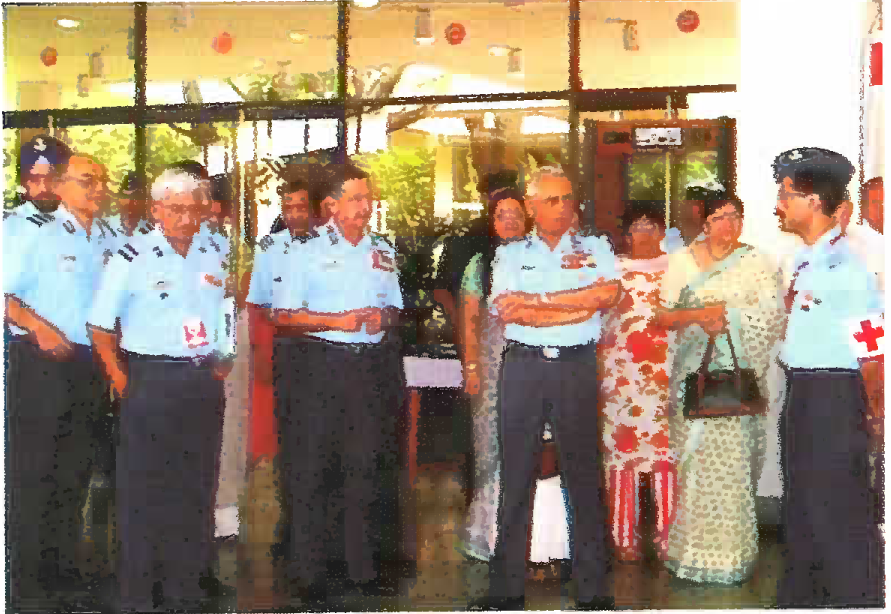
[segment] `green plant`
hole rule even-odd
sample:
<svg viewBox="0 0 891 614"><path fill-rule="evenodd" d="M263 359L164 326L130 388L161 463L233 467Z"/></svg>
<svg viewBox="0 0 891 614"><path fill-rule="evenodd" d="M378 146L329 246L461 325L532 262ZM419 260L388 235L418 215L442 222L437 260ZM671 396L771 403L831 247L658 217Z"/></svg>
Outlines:
<svg viewBox="0 0 891 614"><path fill-rule="evenodd" d="M157 176L167 165L184 160L200 159L203 150L187 137L177 132L167 125L154 125L147 128L147 150L146 169L149 179ZM178 126L184 129L190 128L185 123Z"/></svg>
<svg viewBox="0 0 891 614"><path fill-rule="evenodd" d="M356 156L357 163L371 173L374 182L380 194L380 198L388 203L387 226L391 233L399 237L416 239L431 236L433 221L435 155L433 150L413 147L395 147L388 151Z"/></svg>
<svg viewBox="0 0 891 614"><path fill-rule="evenodd" d="M112 191L116 191L120 185L127 171L133 168L135 137L133 127L126 125L108 126L68 127L65 132L68 144L74 151L91 156L105 166L108 174L109 186Z"/></svg>
<svg viewBox="0 0 891 614"><path fill-rule="evenodd" d="M329 97L335 94L337 90L336 78L338 72L334 69L312 73L302 73L295 75L289 75L283 72L250 75L251 80L245 83L243 79L236 78L238 82L230 77L224 80L243 100L258 102L273 102L287 100L298 100Z"/></svg>
<svg viewBox="0 0 891 614"><path fill-rule="evenodd" d="M4 187L4 208L12 208L17 202L19 179L18 169L19 163L19 153L18 130L7 129L3 131L3 165Z"/></svg>

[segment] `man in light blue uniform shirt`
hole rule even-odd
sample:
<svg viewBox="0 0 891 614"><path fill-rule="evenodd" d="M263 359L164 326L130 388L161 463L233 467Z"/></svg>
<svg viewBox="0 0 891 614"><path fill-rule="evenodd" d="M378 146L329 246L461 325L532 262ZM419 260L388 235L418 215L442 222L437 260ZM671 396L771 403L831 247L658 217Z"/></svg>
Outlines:
<svg viewBox="0 0 891 614"><path fill-rule="evenodd" d="M378 602L366 601L398 586L398 570L388 567L395 556L395 530L395 508L397 480L395 422L400 406L401 360L397 345L388 336L403 305L393 248L383 239L366 234L373 201L369 176L348 163L331 165L330 176L318 179L318 198L331 216L329 223L317 229L319 235L303 242L286 231L265 237L256 258L247 301L255 309L265 309L279 331L291 330L303 336L288 338L280 333L273 348L277 403L276 413L280 422L282 466L288 468L287 491L292 504L291 542L286 548L293 606L313 603L327 607L380 607Z"/></svg>
<svg viewBox="0 0 891 614"><path fill-rule="evenodd" d="M104 169L92 159L71 154L64 146L47 137L39 137L22 152L22 160L38 160L32 167L53 167L30 196L44 211L57 204L53 213L40 212L37 206L27 203L4 218L4 287L10 336L7 378L9 411L9 481L10 497L11 595L15 607L49 610L88 599L92 577L88 564L75 556L80 514L90 469L95 460L96 435L110 410L107 388L92 359L86 325L104 260L123 238L118 221L99 218L108 206Z"/></svg>
<svg viewBox="0 0 891 614"><path fill-rule="evenodd" d="M215 242L198 234L207 198L201 178L182 170L167 170L154 181L151 194L151 212L155 225L147 234L138 233L112 257L99 287L96 304L90 318L94 350L100 357L114 392L121 397L120 438L116 456L118 524L122 546L118 573L121 608L143 611L155 608L201 609L207 597L203 577L214 564L214 504L224 402L223 380L231 367L234 350L235 305L231 290L228 242Z"/></svg>
<svg viewBox="0 0 891 614"><path fill-rule="evenodd" d="M616 304L622 287L616 279L615 258L607 239L582 236L572 230L577 204L572 194L572 184L560 168L543 168L532 178L526 205L535 222L535 232L525 240L501 246L496 250L491 293L495 316L502 320L507 346L500 385L504 477L501 536L491 567L489 605L503 609L523 609L525 570L530 498L535 451L540 445L543 420L550 419L556 428L556 441L561 453L560 465L566 476L574 535L574 578L578 582L579 607L599 607L609 602L612 594L608 586L609 553L607 541L606 512L601 500L602 480L598 449L599 434L597 400L596 345L601 333L601 310Z"/></svg>
<svg viewBox="0 0 891 614"><path fill-rule="evenodd" d="M779 191L776 210L783 231L799 235L806 245L795 255L791 284L786 297L789 318L780 360L788 379L786 406L781 421L782 457L786 488L785 517L784 573L777 590L779 607L857 606L872 607L882 604L883 570L881 566L883 545L869 488L868 422L864 398L864 374L870 363L865 360L881 353L883 338L883 300L876 275L855 254L841 222L850 215L847 188L855 169L841 154L817 148L801 148L779 154L773 165Z"/></svg>

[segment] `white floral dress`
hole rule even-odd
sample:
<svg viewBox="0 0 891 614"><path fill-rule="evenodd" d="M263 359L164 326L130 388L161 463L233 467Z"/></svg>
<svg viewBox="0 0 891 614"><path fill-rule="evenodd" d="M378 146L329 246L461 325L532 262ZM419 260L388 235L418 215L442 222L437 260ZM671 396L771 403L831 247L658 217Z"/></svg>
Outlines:
<svg viewBox="0 0 891 614"><path fill-rule="evenodd" d="M640 522L639 495L642 478L649 478L656 505L656 529L655 542L659 553L664 557L669 527L673 519L676 484L675 456L669 447L669 425L667 407L669 379L666 364L668 346L666 332L655 327L651 321L657 308L661 307L660 286L669 258L664 255L658 258L643 260L619 258L617 264L624 290L623 299L610 313L605 323L600 347L601 379L602 445L604 457L611 529L616 554L620 560L637 560L642 556Z"/></svg>

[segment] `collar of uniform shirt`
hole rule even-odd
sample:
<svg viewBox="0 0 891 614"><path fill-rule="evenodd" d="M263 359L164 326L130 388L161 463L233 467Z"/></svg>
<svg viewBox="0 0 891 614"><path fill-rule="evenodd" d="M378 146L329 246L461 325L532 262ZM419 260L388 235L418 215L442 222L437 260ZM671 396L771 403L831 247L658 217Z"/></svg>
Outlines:
<svg viewBox="0 0 891 614"><path fill-rule="evenodd" d="M81 225L81 223L75 215L67 209L64 203L59 205L56 211L52 214L56 219L60 223L72 234L86 234L86 230ZM94 227L99 220L99 216L92 217L92 224ZM91 236L95 230L91 228ZM71 230L72 225L74 230Z"/></svg>
<svg viewBox="0 0 891 614"><path fill-rule="evenodd" d="M332 241L334 243L359 248L371 241L370 234L366 231L361 241L355 246L348 242L334 220L330 219L323 227L327 235Z"/></svg>
<svg viewBox="0 0 891 614"><path fill-rule="evenodd" d="M822 259L829 257L844 247L844 243L841 242L845 236L839 226L835 226L823 234L813 245L805 247L802 251L798 264L800 265L803 260L809 260L812 264Z"/></svg>
<svg viewBox="0 0 891 614"><path fill-rule="evenodd" d="M577 246L578 234L571 230L566 231L560 238L553 250L548 245L540 236L535 227L526 237L527 247L535 246L541 249L556 253L559 252L571 251Z"/></svg>

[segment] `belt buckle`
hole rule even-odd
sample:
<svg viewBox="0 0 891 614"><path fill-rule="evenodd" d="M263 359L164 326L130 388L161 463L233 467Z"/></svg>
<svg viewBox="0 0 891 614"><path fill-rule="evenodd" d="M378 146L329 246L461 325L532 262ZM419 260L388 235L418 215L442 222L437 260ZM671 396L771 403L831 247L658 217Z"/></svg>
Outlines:
<svg viewBox="0 0 891 614"><path fill-rule="evenodd" d="M540 351L543 358L547 360L555 360L559 358L560 354L560 349L556 347L546 346L548 347L542 347Z"/></svg>

